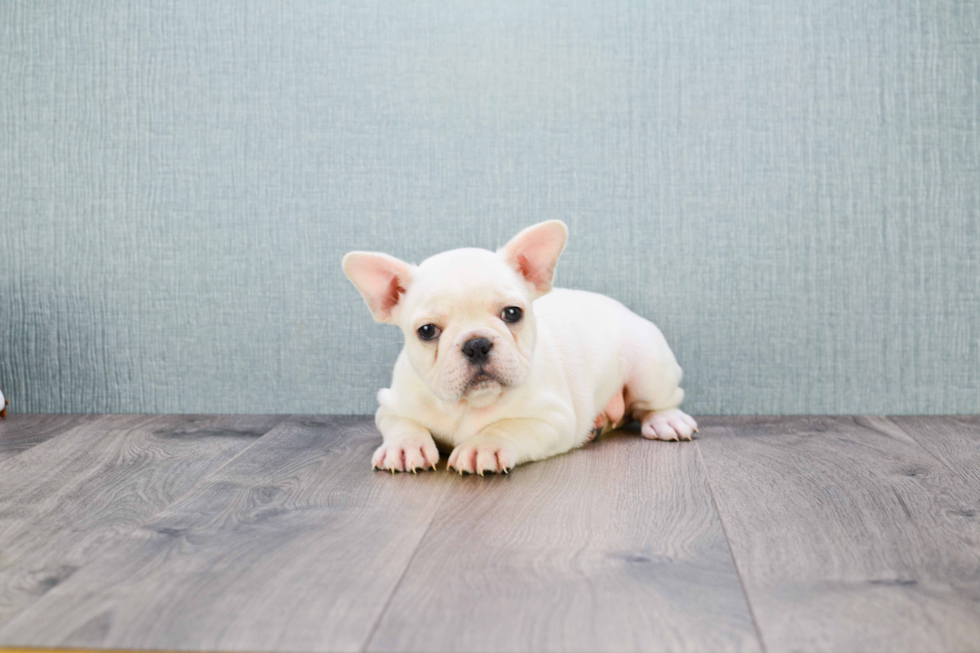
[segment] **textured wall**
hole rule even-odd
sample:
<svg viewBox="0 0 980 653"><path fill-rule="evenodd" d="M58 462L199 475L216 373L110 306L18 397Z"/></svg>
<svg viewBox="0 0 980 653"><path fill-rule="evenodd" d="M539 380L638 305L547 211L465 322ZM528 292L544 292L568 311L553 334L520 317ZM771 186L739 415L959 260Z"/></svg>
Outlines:
<svg viewBox="0 0 980 653"><path fill-rule="evenodd" d="M964 1L658 1L349 2L208 0L55 2L7 0L0 5L0 381L16 411L372 412L399 347L398 329L376 325L339 269L340 255L350 249L380 249L414 261L455 245L495 247L528 223L560 217L572 228L558 283L608 293L662 326L686 371L687 407L695 413L979 412L980 397L980 3Z"/></svg>

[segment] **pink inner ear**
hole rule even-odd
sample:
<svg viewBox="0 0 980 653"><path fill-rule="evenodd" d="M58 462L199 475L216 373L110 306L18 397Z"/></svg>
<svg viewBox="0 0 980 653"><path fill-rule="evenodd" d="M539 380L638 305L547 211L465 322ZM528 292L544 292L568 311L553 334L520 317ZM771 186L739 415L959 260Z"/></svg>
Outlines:
<svg viewBox="0 0 980 653"><path fill-rule="evenodd" d="M520 274L539 290L546 286L550 271L541 267L535 267L523 252L516 257L515 266Z"/></svg>
<svg viewBox="0 0 980 653"><path fill-rule="evenodd" d="M413 267L392 257L380 253L364 252L352 252L344 258L344 271L361 293L370 310L377 321L386 322L392 320L393 315L411 283Z"/></svg>
<svg viewBox="0 0 980 653"><path fill-rule="evenodd" d="M386 292L380 298L380 309L387 314L390 314L391 310L397 305L401 297L406 291L402 285L399 276L395 275L391 279Z"/></svg>
<svg viewBox="0 0 980 653"><path fill-rule="evenodd" d="M529 227L515 236L500 251L509 265L540 293L549 291L552 285L555 267L565 243L567 232L565 225L559 221L550 221Z"/></svg>

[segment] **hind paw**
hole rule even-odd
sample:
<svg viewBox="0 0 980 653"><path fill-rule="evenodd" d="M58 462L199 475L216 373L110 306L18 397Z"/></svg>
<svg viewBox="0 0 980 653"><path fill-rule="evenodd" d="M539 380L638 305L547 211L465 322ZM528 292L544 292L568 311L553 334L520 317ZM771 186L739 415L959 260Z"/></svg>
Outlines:
<svg viewBox="0 0 980 653"><path fill-rule="evenodd" d="M641 434L648 439L667 440L691 440L693 433L697 432L697 425L694 419L679 409L674 408L650 413L642 420Z"/></svg>

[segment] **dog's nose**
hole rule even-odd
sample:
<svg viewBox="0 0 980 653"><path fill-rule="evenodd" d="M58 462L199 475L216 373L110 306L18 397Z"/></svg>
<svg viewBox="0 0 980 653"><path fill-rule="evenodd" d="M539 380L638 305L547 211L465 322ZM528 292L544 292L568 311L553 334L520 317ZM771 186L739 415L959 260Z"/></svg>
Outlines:
<svg viewBox="0 0 980 653"><path fill-rule="evenodd" d="M491 341L485 338L475 338L465 342L462 347L462 351L469 361L476 365L482 365L487 361L489 353L493 345Z"/></svg>

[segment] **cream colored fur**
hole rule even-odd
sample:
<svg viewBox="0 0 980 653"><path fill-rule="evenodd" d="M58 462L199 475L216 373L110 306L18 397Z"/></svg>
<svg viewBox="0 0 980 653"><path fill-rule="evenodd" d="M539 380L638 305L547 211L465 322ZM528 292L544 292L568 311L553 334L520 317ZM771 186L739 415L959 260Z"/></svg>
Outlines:
<svg viewBox="0 0 980 653"><path fill-rule="evenodd" d="M683 374L659 328L609 297L585 291L551 288L554 270L567 237L567 227L556 220L526 228L499 251L460 249L437 254L416 267L379 253L353 252L344 257L344 271L362 294L377 321L399 325L406 343L396 362L390 388L380 390L376 423L384 439L371 461L375 468L399 471L434 468L439 459L438 444L451 451L447 465L463 473L505 472L520 464L556 455L587 443L598 429L610 429L634 419L642 422L641 433L651 439L690 440L696 422L677 408L685 395L679 386ZM475 362L464 353L463 344L478 338L488 340L492 347L486 360ZM515 323L506 323L501 314L507 306L523 309L523 318ZM417 331L425 324L442 329L437 338L426 342Z"/></svg>

